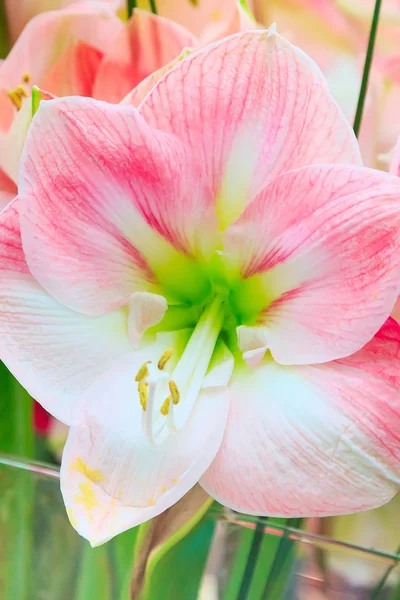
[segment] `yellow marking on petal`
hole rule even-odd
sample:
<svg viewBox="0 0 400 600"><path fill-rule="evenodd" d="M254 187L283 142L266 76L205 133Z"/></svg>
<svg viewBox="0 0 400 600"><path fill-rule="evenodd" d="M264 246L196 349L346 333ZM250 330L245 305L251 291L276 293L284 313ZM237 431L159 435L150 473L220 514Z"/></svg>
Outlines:
<svg viewBox="0 0 400 600"><path fill-rule="evenodd" d="M27 84L31 82L32 77L30 73L27 72L23 74L22 78L22 82L25 84Z"/></svg>
<svg viewBox="0 0 400 600"><path fill-rule="evenodd" d="M166 487L162 487L162 490L160 491L165 492L167 491L167 488Z"/></svg>
<svg viewBox="0 0 400 600"><path fill-rule="evenodd" d="M164 416L166 416L168 415L170 410L171 396L168 396L164 401L160 409L160 413Z"/></svg>
<svg viewBox="0 0 400 600"><path fill-rule="evenodd" d="M146 411L147 406L148 394L148 384L144 382L139 382L138 387L139 398L143 411Z"/></svg>
<svg viewBox="0 0 400 600"><path fill-rule="evenodd" d="M74 502L82 504L87 511L90 512L98 505L92 485L93 484L89 484L82 483L78 485L82 495L78 495L74 498Z"/></svg>
<svg viewBox="0 0 400 600"><path fill-rule="evenodd" d="M177 385L173 380L169 380L169 387L173 403L176 405L179 403L180 399L180 393L178 389Z"/></svg>
<svg viewBox="0 0 400 600"><path fill-rule="evenodd" d="M81 473L94 483L104 481L104 476L99 470L88 467L81 457L77 457L76 461L71 465L70 469L71 471L75 470Z"/></svg>
<svg viewBox="0 0 400 600"><path fill-rule="evenodd" d="M153 506L155 505L155 501L154 498L151 498L148 502L148 506Z"/></svg>
<svg viewBox="0 0 400 600"><path fill-rule="evenodd" d="M178 483L179 479L176 477L174 477L172 481L175 483Z"/></svg>
<svg viewBox="0 0 400 600"><path fill-rule="evenodd" d="M159 370L163 370L170 359L173 353L173 348L169 348L164 352L158 362L158 368Z"/></svg>
<svg viewBox="0 0 400 600"><path fill-rule="evenodd" d="M149 375L148 364L152 363L150 362L152 361L147 361L140 367L135 378L136 383L137 382L140 382Z"/></svg>

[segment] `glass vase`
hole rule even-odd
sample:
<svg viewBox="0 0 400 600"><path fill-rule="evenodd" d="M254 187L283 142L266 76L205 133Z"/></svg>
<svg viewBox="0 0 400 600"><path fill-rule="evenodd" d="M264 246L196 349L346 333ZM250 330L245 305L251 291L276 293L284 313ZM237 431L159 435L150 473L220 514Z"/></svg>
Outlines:
<svg viewBox="0 0 400 600"><path fill-rule="evenodd" d="M387 537L383 528L376 529L376 511L371 511L352 521L330 519L285 522L281 520L249 517L213 505L192 536L182 540L180 551L169 557L167 552L163 559L165 568L158 571L158 592L142 590L137 600L257 600L400 600L400 558L394 550L385 548ZM131 600L130 582L135 560L136 530L128 531L95 550L74 531L67 519L59 487L59 472L55 466L27 462L3 455L0 460L0 600ZM345 540L351 530L365 535L372 522L376 530L373 537L382 541L381 547L365 547ZM399 520L393 520L392 532L400 538ZM340 531L341 540L332 538L326 531Z"/></svg>

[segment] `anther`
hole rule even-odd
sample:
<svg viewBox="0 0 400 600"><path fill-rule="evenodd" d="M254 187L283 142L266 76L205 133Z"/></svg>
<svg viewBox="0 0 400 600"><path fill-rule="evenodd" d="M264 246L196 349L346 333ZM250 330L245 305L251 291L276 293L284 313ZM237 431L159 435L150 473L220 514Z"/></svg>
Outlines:
<svg viewBox="0 0 400 600"><path fill-rule="evenodd" d="M31 77L30 73L24 73L22 77L22 82L26 84L30 83L31 79Z"/></svg>
<svg viewBox="0 0 400 600"><path fill-rule="evenodd" d="M178 404L180 400L180 393L178 389L177 385L173 380L169 380L169 387L172 399L174 405Z"/></svg>
<svg viewBox="0 0 400 600"><path fill-rule="evenodd" d="M145 412L147 407L148 393L148 384L144 382L139 382L138 386L138 390L140 403L144 412Z"/></svg>
<svg viewBox="0 0 400 600"><path fill-rule="evenodd" d="M150 362L152 361L147 361L140 367L135 378L136 383L137 382L141 382L144 379L149 375L148 364L152 363Z"/></svg>
<svg viewBox="0 0 400 600"><path fill-rule="evenodd" d="M14 90L12 90L8 92L8 96L17 110L20 110L22 106L22 99L20 95Z"/></svg>
<svg viewBox="0 0 400 600"><path fill-rule="evenodd" d="M164 416L167 416L169 413L171 400L171 396L168 396L164 401L160 409L160 413Z"/></svg>
<svg viewBox="0 0 400 600"><path fill-rule="evenodd" d="M158 362L158 368L159 370L163 370L170 359L173 353L173 348L169 348L164 352Z"/></svg>
<svg viewBox="0 0 400 600"><path fill-rule="evenodd" d="M15 90L17 94L23 97L27 98L28 96L27 92L23 85L18 85Z"/></svg>

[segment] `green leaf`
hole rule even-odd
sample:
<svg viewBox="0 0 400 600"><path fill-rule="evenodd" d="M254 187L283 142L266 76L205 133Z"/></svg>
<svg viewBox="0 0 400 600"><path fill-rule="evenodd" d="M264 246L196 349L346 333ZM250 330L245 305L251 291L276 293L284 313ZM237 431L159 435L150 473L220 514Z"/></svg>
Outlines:
<svg viewBox="0 0 400 600"><path fill-rule="evenodd" d="M2 537L7 540L7 563L2 562L1 567L4 571L5 588L2 600L29 600L29 591L31 584L31 566L33 507L34 483L29 473L22 470L13 474L14 478L11 495L11 502L6 508L6 514L2 530ZM0 451L17 455L21 457L32 458L34 451L34 438L32 424L32 401L28 394L20 385L7 369L4 364L0 362L0 412L2 416L0 423Z"/></svg>
<svg viewBox="0 0 400 600"><path fill-rule="evenodd" d="M215 521L208 514L212 501L198 485L175 505L154 519L151 523L141 526L137 543L135 568L131 596L143 600L188 600L197 597L213 537L215 525ZM141 577L143 565L145 569Z"/></svg>
<svg viewBox="0 0 400 600"><path fill-rule="evenodd" d="M294 555L294 542L288 538L286 534L280 535L274 535L263 532L267 525L271 526L275 524L281 527L287 523L284 519L260 518L255 529L243 528L237 532L233 562L229 570L229 576L224 591L223 600L276 600L280 600L288 581L288 574L291 568ZM295 521L291 526L297 527L299 522Z"/></svg>
<svg viewBox="0 0 400 600"><path fill-rule="evenodd" d="M32 416L33 404L29 395L11 374L2 362L0 362L0 413L3 417L0 420L0 452L13 454L23 457L32 458L34 451L34 438L32 424Z"/></svg>
<svg viewBox="0 0 400 600"><path fill-rule="evenodd" d="M364 107L368 86L369 76L372 64L375 43L379 20L381 4L381 0L376 0L374 10L370 31L367 50L364 65L361 85L353 127L356 137L359 134Z"/></svg>
<svg viewBox="0 0 400 600"><path fill-rule="evenodd" d="M121 534L106 544L112 573L112 600L130 600L130 583L134 561L135 547L139 530L139 526Z"/></svg>
<svg viewBox="0 0 400 600"><path fill-rule="evenodd" d="M93 548L87 543L84 548L79 576L77 584L76 600L87 600L91 598L98 600L113 600L111 593L111 584L110 567L107 554L107 547L104 545L97 548Z"/></svg>

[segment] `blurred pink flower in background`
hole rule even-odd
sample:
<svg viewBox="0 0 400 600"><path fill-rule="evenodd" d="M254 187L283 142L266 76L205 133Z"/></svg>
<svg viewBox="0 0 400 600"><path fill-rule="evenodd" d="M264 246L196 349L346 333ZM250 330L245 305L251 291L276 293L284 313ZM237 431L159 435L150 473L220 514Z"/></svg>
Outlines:
<svg viewBox="0 0 400 600"><path fill-rule="evenodd" d="M354 135L313 61L271 30L267 32L240 34L198 51L177 63L135 109L80 97L43 101L29 130L21 164L19 198L1 213L0 312L1 358L27 388L53 414L71 426L62 465L62 490L72 524L95 545L166 510L197 482L223 504L248 513L291 516L335 514L366 509L389 501L400 487L399 325L388 319L398 292L399 262L400 180L385 173L363 168Z"/></svg>
<svg viewBox="0 0 400 600"><path fill-rule="evenodd" d="M279 32L310 55L318 64L327 78L330 88L351 121L354 117L360 88L362 72L374 4L373 0L279 0L253 0L252 4L257 20L267 26L275 21ZM400 38L400 6L396 0L386 0L382 3L381 16L368 95L359 138L364 161L369 166L389 169L390 155L400 131L400 118L398 108L400 104L400 50L398 42Z"/></svg>
<svg viewBox="0 0 400 600"><path fill-rule="evenodd" d="M157 13L180 24L197 36L201 44L205 44L211 42L239 31L255 27L255 23L250 11L247 11L239 0L197 0L156 0ZM138 6L151 10L150 0L138 0Z"/></svg>
<svg viewBox="0 0 400 600"><path fill-rule="evenodd" d="M140 9L135 9L132 18L126 23L120 17L126 16L126 2L108 0L72 2L10 2L8 7L11 20L20 17L20 22L37 12L61 6L66 8L41 14L29 22L0 68L0 207L4 206L15 196L20 154L31 119L30 96L33 84L55 96L81 95L118 103L144 79L156 72L161 76L160 69L178 57L185 47L197 47L203 43L254 25L251 19L235 0L226 0L215 20L219 27L209 24L211 2L195 10L197 18L185 17L185 10L174 10L171 3L160 4L161 17ZM172 20L162 17L164 13L184 24L196 23L195 31L199 37ZM183 0L178 5L182 7L186 5Z"/></svg>
<svg viewBox="0 0 400 600"><path fill-rule="evenodd" d="M176 57L185 46L193 46L196 42L194 36L175 23L142 10L135 10L132 18L125 24L106 3L81 2L65 9L42 14L31 21L18 39L7 58L0 66L0 206L4 206L15 196L20 154L31 117L31 87L36 85L56 96L77 95L89 96L117 103L144 78Z"/></svg>
<svg viewBox="0 0 400 600"><path fill-rule="evenodd" d="M11 41L15 42L25 26L32 18L43 12L64 8L72 5L77 4L77 0L5 0L6 17L8 25ZM116 11L121 5L121 0L86 0L86 4L107 4Z"/></svg>

